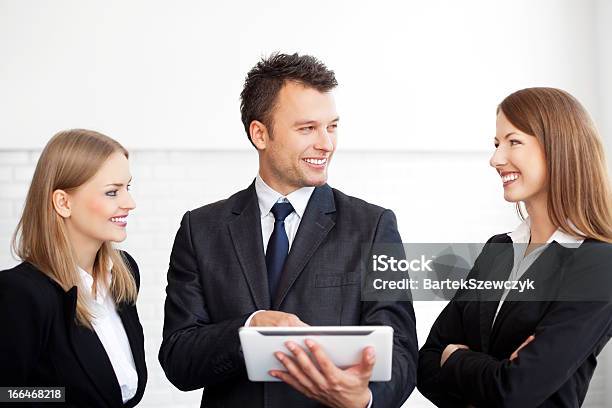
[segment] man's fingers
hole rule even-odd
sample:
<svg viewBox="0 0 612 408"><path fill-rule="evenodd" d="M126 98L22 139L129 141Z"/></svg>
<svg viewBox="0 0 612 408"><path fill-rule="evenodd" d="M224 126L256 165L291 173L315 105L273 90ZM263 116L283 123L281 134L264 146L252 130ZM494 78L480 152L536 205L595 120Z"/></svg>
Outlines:
<svg viewBox="0 0 612 408"><path fill-rule="evenodd" d="M283 313L283 314L285 318L280 322L279 326L298 327L304 327L308 326L308 325L300 320L296 315Z"/></svg>
<svg viewBox="0 0 612 408"><path fill-rule="evenodd" d="M364 379L369 380L372 374L373 368L375 364L375 353L373 347L366 347L362 353L362 357L361 361L357 364L350 367L343 371L359 376Z"/></svg>
<svg viewBox="0 0 612 408"><path fill-rule="evenodd" d="M374 349L371 347L366 347L363 351L362 355L361 368L362 373L367 374L370 376L374 366L376 360L375 355Z"/></svg>
<svg viewBox="0 0 612 408"><path fill-rule="evenodd" d="M294 377L290 373L278 370L272 370L268 373L273 377L278 378L309 398L313 398L313 396L309 390L305 387Z"/></svg>
<svg viewBox="0 0 612 408"><path fill-rule="evenodd" d="M321 370L325 378L333 382L337 381L340 369L330 360L319 344L310 339L306 339L305 342L306 346L308 347L314 358Z"/></svg>
<svg viewBox="0 0 612 408"><path fill-rule="evenodd" d="M297 318L297 322L295 324L296 327L308 327L309 325L305 323L298 319Z"/></svg>
<svg viewBox="0 0 612 408"><path fill-rule="evenodd" d="M255 327L257 326L262 327L306 327L308 325L300 320L296 315L288 313L276 311L260 311L254 315L249 325Z"/></svg>
<svg viewBox="0 0 612 408"><path fill-rule="evenodd" d="M285 345L293 354L297 363L301 369L314 383L318 384L319 387L325 385L326 381L325 377L323 375L315 365L308 354L298 345L294 342L288 341Z"/></svg>
<svg viewBox="0 0 612 408"><path fill-rule="evenodd" d="M275 355L278 360L284 365L288 372L296 381L300 383L302 387L308 389L312 389L313 385L312 381L308 378L295 361L290 357L280 352L276 352Z"/></svg>

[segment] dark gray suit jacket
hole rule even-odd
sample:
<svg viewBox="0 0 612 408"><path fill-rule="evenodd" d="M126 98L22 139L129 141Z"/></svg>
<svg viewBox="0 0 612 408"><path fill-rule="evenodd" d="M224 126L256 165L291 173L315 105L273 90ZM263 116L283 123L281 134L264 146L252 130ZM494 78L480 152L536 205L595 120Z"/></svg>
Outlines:
<svg viewBox="0 0 612 408"><path fill-rule="evenodd" d="M363 245L378 243L400 243L401 239L392 212L346 195L326 185L315 188L306 209L286 262L276 298L270 300L261 230L260 212L254 184L227 199L185 213L174 243L169 267L163 341L159 354L159 360L169 380L181 390L192 390L204 387L202 407L314 407L319 405L283 383L255 383L248 380L237 331L251 314L258 309L277 310L295 314L308 325L391 325L394 329L394 341L392 378L390 382L369 384L373 394L374 407L399 407L409 396L416 384L417 346L414 311L411 302L362 302L360 296L360 267Z"/></svg>

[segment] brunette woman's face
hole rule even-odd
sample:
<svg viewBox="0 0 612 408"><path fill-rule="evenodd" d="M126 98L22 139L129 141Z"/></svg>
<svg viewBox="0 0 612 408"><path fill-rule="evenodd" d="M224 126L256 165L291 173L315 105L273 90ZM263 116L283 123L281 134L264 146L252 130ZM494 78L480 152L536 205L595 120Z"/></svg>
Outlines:
<svg viewBox="0 0 612 408"><path fill-rule="evenodd" d="M496 119L496 135L494 139L495 151L490 160L490 164L497 171L501 178L504 191L504 199L510 202L524 201L528 206L538 200L546 200L548 187L547 169L544 149L536 137L525 133L513 126L501 110Z"/></svg>
<svg viewBox="0 0 612 408"><path fill-rule="evenodd" d="M65 218L68 229L73 240L85 240L100 245L105 241L121 242L127 237L126 233L127 219L129 212L135 208L135 203L129 192L129 184L131 180L128 160L122 152L116 152L109 157L99 170L90 180L67 195L69 210L69 216Z"/></svg>

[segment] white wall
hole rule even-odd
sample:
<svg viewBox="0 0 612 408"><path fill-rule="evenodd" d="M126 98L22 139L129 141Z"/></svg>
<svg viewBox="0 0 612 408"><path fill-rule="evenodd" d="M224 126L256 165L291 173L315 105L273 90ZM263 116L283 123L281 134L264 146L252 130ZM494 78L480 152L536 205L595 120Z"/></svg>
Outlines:
<svg viewBox="0 0 612 408"><path fill-rule="evenodd" d="M595 39L596 49L596 62L594 65L597 69L597 99L599 107L594 114L594 118L602 135L607 145L608 159L608 168L612 170L612 79L612 45L611 41L612 37L612 2L608 0L597 0L594 10L594 14L595 18L593 27L596 33ZM612 397L612 382L609 387Z"/></svg>
<svg viewBox="0 0 612 408"><path fill-rule="evenodd" d="M64 0L0 0L0 113L0 135L6 148L40 148L56 130L73 127L92 128L121 139L128 148L185 148L250 149L239 120L238 98L245 75L261 55L277 50L316 54L337 72L339 81L338 104L343 123L342 144L346 149L385 149L471 151L490 147L496 105L511 91L534 85L562 87L572 92L596 113L598 108L597 43L593 20L595 0L518 0L338 1L312 0L302 4L280 0L235 2L120 0L92 1Z"/></svg>

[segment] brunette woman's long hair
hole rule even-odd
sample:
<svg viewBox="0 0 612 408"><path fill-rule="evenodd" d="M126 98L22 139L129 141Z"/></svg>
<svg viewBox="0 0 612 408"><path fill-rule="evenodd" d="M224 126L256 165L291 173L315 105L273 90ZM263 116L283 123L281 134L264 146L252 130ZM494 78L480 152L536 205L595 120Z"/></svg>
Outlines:
<svg viewBox="0 0 612 408"><path fill-rule="evenodd" d="M603 146L598 132L589 114L576 98L561 89L538 87L520 90L506 97L501 103L498 108L513 125L521 131L537 138L544 149L546 158L549 187L547 204L549 217L556 227L569 234L612 243L612 198ZM517 202L517 210L520 216L524 218L521 204Z"/></svg>

